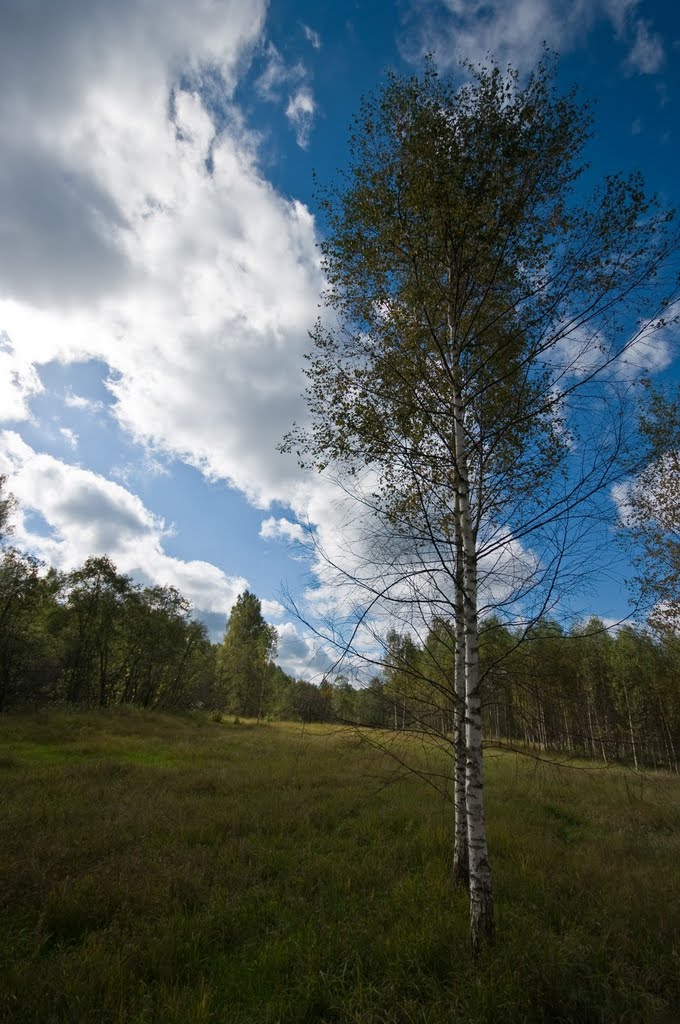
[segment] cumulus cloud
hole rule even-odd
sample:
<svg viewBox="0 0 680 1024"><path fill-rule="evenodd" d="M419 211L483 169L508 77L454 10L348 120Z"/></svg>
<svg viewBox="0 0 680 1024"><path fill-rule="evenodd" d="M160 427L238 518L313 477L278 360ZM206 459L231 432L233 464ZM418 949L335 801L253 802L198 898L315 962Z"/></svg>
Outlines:
<svg viewBox="0 0 680 1024"><path fill-rule="evenodd" d="M19 421L31 419L29 404L31 398L44 390L38 374L31 362L17 353L7 334L0 331L0 421Z"/></svg>
<svg viewBox="0 0 680 1024"><path fill-rule="evenodd" d="M59 6L40 0L29 9L20 7L0 38L0 198L6 211L0 242L0 415L12 421L30 418L30 399L41 391L40 365L100 360L111 397L110 412L129 436L147 449L146 469L178 456L210 477L226 479L260 507L298 495L302 478L294 459L278 455L276 446L294 418L301 419L299 370L322 283L313 217L303 204L278 195L259 169L258 137L248 130L231 97L240 69L261 38L266 3L247 0L199 0L189 8L179 0L123 0L113 8L106 0L68 0ZM31 529L32 516L23 517L16 541L62 569L71 569L91 553L108 552L121 570L150 581L175 584L206 615L225 615L247 583L206 562L174 560L163 548L168 529L130 490L135 467L120 466L119 483L37 452L11 432L2 435L2 466L12 474L12 486L27 510L40 510L49 528L45 535ZM272 48L267 77L260 85L285 106L302 141L309 129L314 104L302 64L287 68ZM100 415L105 403L68 390L64 406ZM277 601L264 601L265 615L280 620L284 611ZM290 657L314 658L297 644ZM70 445L78 439L63 426L61 436Z"/></svg>
<svg viewBox="0 0 680 1024"><path fill-rule="evenodd" d="M264 2L198 0L189 8L180 0L122 0L114 5L105 0L69 0L56 6L48 0L14 6L12 16L4 19L0 43L0 187L4 212L0 238L0 295L45 306L78 304L124 289L133 270L127 242L134 231L129 208L110 181L127 157L129 178L139 176L137 133L164 119L169 91L183 69L219 68L226 91L233 87L241 54L259 36L264 16ZM147 138L150 152L159 140L157 127ZM114 165L107 174L107 158L115 153Z"/></svg>
<svg viewBox="0 0 680 1024"><path fill-rule="evenodd" d="M87 555L108 554L120 570L145 582L175 586L190 599L198 611L227 614L237 597L248 585L244 578L227 576L221 569L204 561L175 559L163 550L163 540L170 533L163 520L151 512L138 497L122 486L88 470L67 464L49 455L37 453L14 431L5 431L0 434L0 472L10 476L12 490L25 510L39 511L51 531L46 535L35 533L30 526L30 517L20 516L15 535L16 544L34 552L50 564L67 571L79 566Z"/></svg>
<svg viewBox="0 0 680 1024"><path fill-rule="evenodd" d="M86 294L92 299L122 287L129 276L130 266L118 237L125 224L119 210L103 189L60 157L48 152L37 153L31 145L13 147L5 144L0 164L0 188L4 209L0 237L0 294L43 305L57 303L66 305Z"/></svg>
<svg viewBox="0 0 680 1024"><path fill-rule="evenodd" d="M285 518L268 517L261 524L259 534L263 539L272 540L280 540L305 544L310 543L310 534L298 523Z"/></svg>
<svg viewBox="0 0 680 1024"><path fill-rule="evenodd" d="M319 683L325 674L335 667L337 660L332 651L317 638L304 634L295 623L289 621L276 626L279 639L277 661L288 673L298 678L305 678Z"/></svg>
<svg viewBox="0 0 680 1024"><path fill-rule="evenodd" d="M64 396L64 403L66 407L85 411L93 413L100 413L103 409L103 402L90 399L74 393L69 389Z"/></svg>
<svg viewBox="0 0 680 1024"><path fill-rule="evenodd" d="M21 356L3 353L11 397L1 406L6 416L27 417L29 397L41 389L35 368L46 362L97 359L108 366L114 416L133 439L161 453L178 456L211 477L225 478L261 507L287 496L299 475L293 460L278 455L275 447L297 413L298 374L321 284L313 218L303 204L279 196L258 169L258 139L248 131L229 97L241 58L259 37L264 6L227 0L217 4L204 0L188 15L185 5L124 1L115 11L102 0L91 4L69 0L62 23L45 2L45 32L54 21L55 37L47 41L36 28L41 19L19 16L12 37L14 47L7 66L15 70L0 99L8 114L0 131L0 144L40 147L86 205L68 208L74 237L83 239L77 256L39 260L25 281L0 261L0 324ZM97 235L126 270L117 276L90 246L90 228L95 220ZM34 246L53 253L60 228L40 221ZM219 69L220 111L215 113L214 74L209 95L201 86L204 65ZM83 408L87 398L70 394L65 402ZM83 260L97 276L96 282L79 272ZM3 34L0 55L10 47Z"/></svg>
<svg viewBox="0 0 680 1024"><path fill-rule="evenodd" d="M286 612L284 607L278 600L262 599L261 602L261 608L264 618L268 620L278 619L284 616Z"/></svg>

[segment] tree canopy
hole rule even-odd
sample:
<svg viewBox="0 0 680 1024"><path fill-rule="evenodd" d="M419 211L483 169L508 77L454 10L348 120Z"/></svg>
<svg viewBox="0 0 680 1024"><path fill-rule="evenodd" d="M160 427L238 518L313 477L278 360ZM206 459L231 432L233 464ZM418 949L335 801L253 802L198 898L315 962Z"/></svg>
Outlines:
<svg viewBox="0 0 680 1024"><path fill-rule="evenodd" d="M276 629L265 621L262 615L260 599L247 590L238 597L227 622L224 640L219 653L219 667L227 705L229 709L240 715L261 718L265 704L267 680L267 668L277 651L278 637Z"/></svg>
<svg viewBox="0 0 680 1024"><path fill-rule="evenodd" d="M680 393L670 396L649 386L641 424L643 438L649 451L648 462L625 491L625 506L624 517L627 529L637 543L635 561L638 571L634 583L657 629L680 634Z"/></svg>

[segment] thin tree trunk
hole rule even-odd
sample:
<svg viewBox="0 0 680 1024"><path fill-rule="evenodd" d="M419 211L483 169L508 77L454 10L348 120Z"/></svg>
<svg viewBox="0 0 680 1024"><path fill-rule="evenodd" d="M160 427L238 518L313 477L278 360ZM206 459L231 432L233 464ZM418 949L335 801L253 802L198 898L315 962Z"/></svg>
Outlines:
<svg viewBox="0 0 680 1024"><path fill-rule="evenodd" d="M482 947L494 941L494 916L490 866L488 856L483 789L483 769L481 703L476 603L476 552L466 553L465 647L466 669L466 793L470 889L471 937L473 951L478 954Z"/></svg>
<svg viewBox="0 0 680 1024"><path fill-rule="evenodd" d="M677 773L677 765L671 732L669 728L660 693L657 690L657 698L659 706L661 723L661 735L663 736L664 746L666 751L669 770L675 770Z"/></svg>
<svg viewBox="0 0 680 1024"><path fill-rule="evenodd" d="M596 725L598 730L602 754L603 760L606 766L608 763L603 733L597 709L597 702L594 696L593 707L595 713Z"/></svg>
<svg viewBox="0 0 680 1024"><path fill-rule="evenodd" d="M466 720L466 794L470 896L471 943L474 954L479 953L485 944L491 944L494 939L494 916L490 866L488 856L484 804L481 705L477 605L477 552L471 512L466 443L458 366L453 367L453 393L455 444L456 502L456 528L459 532L464 559L464 597ZM452 352L454 348L453 311L449 304L449 328Z"/></svg>
<svg viewBox="0 0 680 1024"><path fill-rule="evenodd" d="M261 683L259 699L257 721L258 726L261 722L263 709L265 689L266 664L262 666L261 679Z"/></svg>
<svg viewBox="0 0 680 1024"><path fill-rule="evenodd" d="M628 690L624 677L622 680L628 716L629 729L635 770L639 770L637 753L635 739L631 709L628 694Z"/></svg>
<svg viewBox="0 0 680 1024"><path fill-rule="evenodd" d="M572 739L569 728L568 717L566 706L564 704L562 708L565 734L565 742L566 748L569 753L573 753L573 748Z"/></svg>
<svg viewBox="0 0 680 1024"><path fill-rule="evenodd" d="M664 721L669 744L672 757L672 766L674 771L678 774L678 766L672 734L668 724L667 720L664 715Z"/></svg>
<svg viewBox="0 0 680 1024"><path fill-rule="evenodd" d="M595 757L595 742L594 735L590 702L586 694L586 701L588 721L590 740L590 752L592 757Z"/></svg>
<svg viewBox="0 0 680 1024"><path fill-rule="evenodd" d="M456 548L455 637L454 698L453 702L455 767L454 782L454 830L453 881L455 886L469 889L469 869L466 796L465 675L465 633L464 610L464 572L462 538L457 516L456 529ZM458 509L458 500L456 496L456 509Z"/></svg>

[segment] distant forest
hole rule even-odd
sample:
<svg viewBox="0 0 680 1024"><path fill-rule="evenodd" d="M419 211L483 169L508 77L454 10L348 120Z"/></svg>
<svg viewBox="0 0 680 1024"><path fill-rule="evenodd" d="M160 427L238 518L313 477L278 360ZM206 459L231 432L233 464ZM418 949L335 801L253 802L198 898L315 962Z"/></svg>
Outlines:
<svg viewBox="0 0 680 1024"><path fill-rule="evenodd" d="M142 587L118 571L109 557L90 557L81 568L66 574L42 567L36 559L7 546L0 557L0 710L60 704L107 707L123 704L159 709L197 709L251 718L344 723L442 738L453 731L452 684L455 643L452 626L444 621L435 622L423 646L393 631L386 639L379 672L363 687L340 675L325 678L319 685L292 678L275 663L277 631L263 620L259 599L247 591L238 598L220 643L211 643L205 625L192 617L190 603L173 587ZM676 770L680 741L680 642L672 635L659 636L626 624L613 633L596 618L567 630L554 621L542 620L521 638L495 619L485 622L481 634L486 744L517 745L544 755L551 752Z"/></svg>

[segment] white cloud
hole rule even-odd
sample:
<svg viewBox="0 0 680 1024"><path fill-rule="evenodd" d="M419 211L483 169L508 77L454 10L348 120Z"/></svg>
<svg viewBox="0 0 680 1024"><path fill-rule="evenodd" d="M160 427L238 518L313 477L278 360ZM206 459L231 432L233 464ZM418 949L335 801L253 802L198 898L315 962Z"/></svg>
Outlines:
<svg viewBox="0 0 680 1024"><path fill-rule="evenodd" d="M286 110L286 115L294 128L298 145L304 149L309 145L309 137L316 108L315 102L311 90L306 86L302 86L289 100Z"/></svg>
<svg viewBox="0 0 680 1024"><path fill-rule="evenodd" d="M269 620L282 618L287 613L284 607L278 600L262 599L261 602L261 607L262 613L265 619Z"/></svg>
<svg viewBox="0 0 680 1024"><path fill-rule="evenodd" d="M659 373L666 369L672 361L677 342L673 338L680 336L680 331L676 325L658 329L650 329L642 332L630 345L622 356L616 361L615 369L620 378L634 379L644 375ZM677 303L678 313L680 313L680 303Z"/></svg>
<svg viewBox="0 0 680 1024"><path fill-rule="evenodd" d="M282 90L292 82L297 82L306 77L307 72L300 61L292 65L287 65L276 47L272 42L268 42L265 48L265 56L266 62L264 70L257 80L256 89L262 98L271 102L279 101L282 96Z"/></svg>
<svg viewBox="0 0 680 1024"><path fill-rule="evenodd" d="M650 32L650 22L641 19L636 22L635 40L624 65L631 71L636 71L640 74L653 74L659 72L665 61L665 53L662 41L658 33Z"/></svg>
<svg viewBox="0 0 680 1024"><path fill-rule="evenodd" d="M300 476L293 459L278 456L276 445L301 409L299 370L322 283L312 215L302 204L279 196L258 169L257 137L248 132L228 96L240 59L260 31L262 8L233 0L214 5L204 0L188 20L185 6L177 1L177 26L168 12L127 0L111 19L108 5L70 2L71 29L87 56L89 43L100 56L70 59L70 36L59 27L47 63L34 74L16 67L16 80L7 84L15 116L5 122L15 137L27 147L39 144L66 176L108 198L97 212L97 237L109 241L127 269L125 275L112 278L87 241L91 210L72 206L74 238L84 237L83 252L38 264L21 284L0 265L0 323L21 355L18 374L2 376L12 384L12 400L2 406L15 418L28 415L27 400L41 388L33 367L49 361L100 360L109 366L114 417L133 438L163 454L177 455L212 477L225 478L263 508L274 499L285 500ZM206 97L176 88L181 70L188 65L200 89L202 64L217 63L223 85L219 135ZM33 68L48 44L21 28L25 65ZM79 273L83 260L102 269L95 284ZM82 409L89 400L70 394L64 401ZM47 229L43 221L35 225L37 247ZM60 104L50 104L51 88L60 95ZM51 110L48 119L39 103L44 100ZM18 115L35 107L35 118ZM47 252L60 232L45 241ZM46 4L46 25L54 20Z"/></svg>
<svg viewBox="0 0 680 1024"><path fill-rule="evenodd" d="M610 18L616 33L619 38L624 38L635 11L639 4L640 0L605 0L604 5L605 14Z"/></svg>
<svg viewBox="0 0 680 1024"><path fill-rule="evenodd" d="M674 348L680 335L678 325L673 323L674 318L680 316L680 303L674 303L666 312L666 326L659 326L659 321L654 321L641 327L637 333L613 342L597 329L586 325L572 328L566 325L565 333L547 354L546 361L561 381L582 377L599 370L600 377L607 374L613 378L634 380L642 376L661 372L670 365Z"/></svg>
<svg viewBox="0 0 680 1024"><path fill-rule="evenodd" d="M304 678L319 683L325 674L334 667L337 658L319 639L301 632L293 622L289 621L276 626L279 639L277 661L285 671L297 678Z"/></svg>
<svg viewBox="0 0 680 1024"><path fill-rule="evenodd" d="M278 103L283 101L287 90L294 89L289 93L285 114L295 133L297 144L303 148L307 148L316 107L311 88L308 82L309 74L305 66L300 61L288 66L273 43L269 42L266 48L266 65L256 84L257 91L262 98L270 102Z"/></svg>
<svg viewBox="0 0 680 1024"><path fill-rule="evenodd" d="M228 614L236 598L248 585L246 579L228 576L216 566L204 561L175 559L163 550L163 540L170 532L162 519L151 512L138 497L122 486L86 469L69 465L48 455L37 453L14 432L0 432L0 471L11 477L10 488L24 508L39 511L50 528L50 535L44 536L33 532L22 515L14 535L17 546L27 548L55 567L67 571L77 567L88 555L109 554L121 572L130 573L146 582L175 586L201 611Z"/></svg>
<svg viewBox="0 0 680 1024"><path fill-rule="evenodd" d="M131 486L132 482L137 479L148 480L149 477L166 477L171 475L167 464L154 456L150 451L146 451L141 459L111 468L111 475L127 486Z"/></svg>
<svg viewBox="0 0 680 1024"><path fill-rule="evenodd" d="M544 43L554 47L568 48L586 33L593 19L596 5L587 0L572 0L566 4L553 0L480 0L411 0L412 18L408 24L408 38L404 40L403 47L408 58L420 60L424 53L434 52L440 66L455 65L462 57L478 64L486 60L490 52L502 66L508 62L526 69L535 63L540 56Z"/></svg>
<svg viewBox="0 0 680 1024"><path fill-rule="evenodd" d="M68 0L58 11L45 0L29 16L20 10L10 33L0 37L0 148L10 155L0 176L0 201L15 215L0 262L0 329L7 331L0 355L0 410L14 420L29 417L31 397L43 390L36 368L45 363L99 360L106 367L113 403L108 411L132 438L148 447L148 465L163 466L163 456L180 457L212 478L224 478L264 509L273 500L289 502L307 486L294 460L277 454L276 446L294 419L303 419L299 370L322 283L313 217L303 204L278 195L258 166L258 137L248 131L230 97L240 66L261 35L265 3L200 0L189 9L179 0L123 0L113 8L106 0ZM175 584L201 611L225 614L248 582L205 562L174 559L163 550L168 528L125 486L31 450L16 434L3 434L3 465L13 473L13 488L28 508L41 510L51 532L41 537L24 521L16 540L60 568L71 569L91 553L108 552L121 570L155 582ZM284 70L272 49L268 88L284 103L291 85L297 89L289 112L299 133L308 131L314 107L302 64ZM69 390L63 398L67 408L103 415L104 404ZM262 603L271 619L284 614L279 602ZM137 468L121 466L118 476L128 486ZM19 178L22 166L34 169L25 182Z"/></svg>
<svg viewBox="0 0 680 1024"><path fill-rule="evenodd" d="M629 69L645 73L659 70L664 58L662 40L650 27L650 23L634 16L640 0L490 0L410 0L402 48L407 59L420 61L425 53L434 52L440 66L454 66L462 58L483 64L492 53L502 67L508 62L526 71L534 65L546 45L563 53L579 45L597 21L608 20L617 38L632 47L624 65Z"/></svg>
<svg viewBox="0 0 680 1024"><path fill-rule="evenodd" d="M67 444L74 450L78 447L79 437L72 429L65 427L59 428L59 433Z"/></svg>
<svg viewBox="0 0 680 1024"><path fill-rule="evenodd" d="M140 180L139 152L145 147L149 158L168 150L163 138L169 92L183 72L200 78L202 68L211 67L221 76L227 97L235 83L241 58L261 33L265 9L264 0L197 0L189 6L181 0L120 0L115 5L106 0L67 0L57 6L49 0L16 5L11 18L5 18L0 39L0 190L4 210L0 251L0 295L45 307L68 308L122 291L130 284L133 270L129 259L130 207L111 180L126 166L127 194L136 181L154 195L153 182Z"/></svg>
<svg viewBox="0 0 680 1024"><path fill-rule="evenodd" d="M6 333L0 333L0 422L29 420L31 416L29 405L30 399L44 390L38 374L31 362L17 353Z"/></svg>
<svg viewBox="0 0 680 1024"><path fill-rule="evenodd" d="M315 49L319 49L322 47L320 34L306 24L302 23L302 29L305 37Z"/></svg>
<svg viewBox="0 0 680 1024"><path fill-rule="evenodd" d="M261 524L259 534L263 539L272 540L281 540L289 542L294 542L302 544L309 544L311 539L309 531L305 531L300 524L285 518L268 517Z"/></svg>
<svg viewBox="0 0 680 1024"><path fill-rule="evenodd" d="M633 484L630 480L613 485L611 490L612 498L617 509L620 521L624 526L628 526L632 524L631 511L631 497Z"/></svg>
<svg viewBox="0 0 680 1024"><path fill-rule="evenodd" d="M85 411L93 413L98 413L102 411L104 407L102 402L90 399L80 395L75 394L69 389L64 396L64 403L66 407Z"/></svg>

